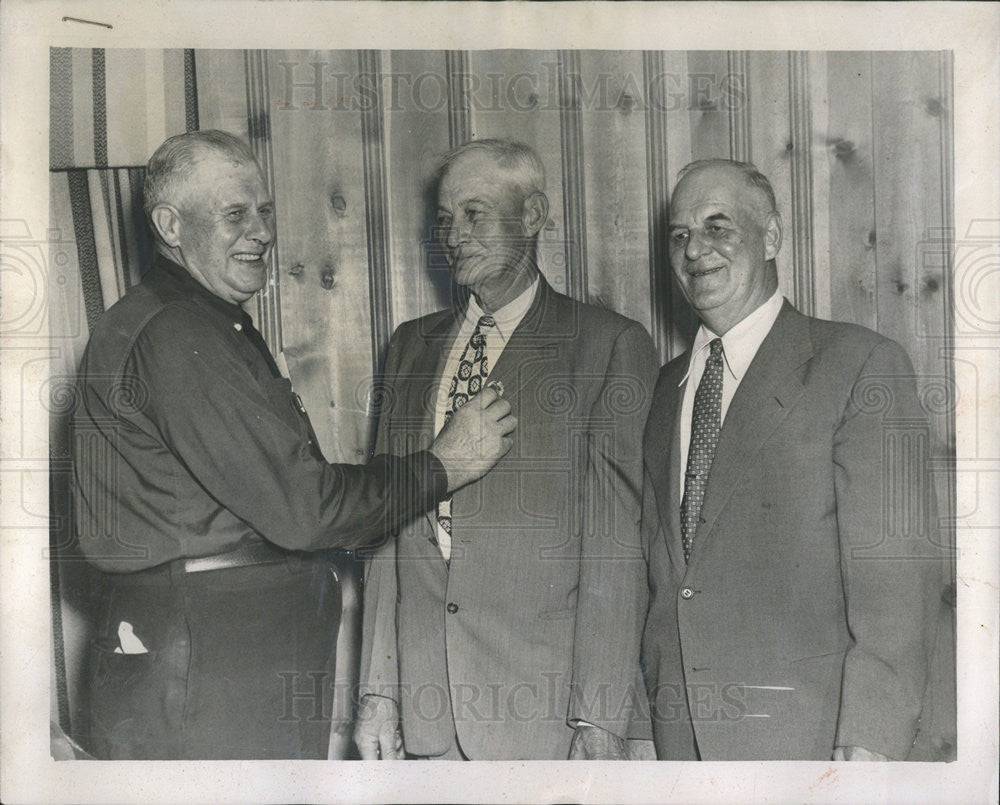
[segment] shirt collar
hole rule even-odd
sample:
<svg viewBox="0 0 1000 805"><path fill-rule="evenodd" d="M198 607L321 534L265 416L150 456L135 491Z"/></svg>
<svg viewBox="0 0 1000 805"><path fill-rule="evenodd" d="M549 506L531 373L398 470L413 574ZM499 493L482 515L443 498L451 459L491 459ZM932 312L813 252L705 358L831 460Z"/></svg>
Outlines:
<svg viewBox="0 0 1000 805"><path fill-rule="evenodd" d="M151 271L155 271L167 278L169 282L177 287L179 291L189 298L202 301L222 313L235 322L239 323L244 321L244 312L241 306L228 302L208 290L189 273L187 269L167 257L161 253L157 251Z"/></svg>
<svg viewBox="0 0 1000 805"><path fill-rule="evenodd" d="M540 279L537 275L534 280L526 290L492 314L497 333L505 343L526 314L532 303L540 283ZM465 313L466 322L471 323L474 327L485 313L477 302L475 295L470 294Z"/></svg>
<svg viewBox="0 0 1000 805"><path fill-rule="evenodd" d="M741 381L749 366L767 335L770 331L781 309L784 299L780 291L776 291L771 297L722 336L724 363L729 373L737 382ZM701 352L708 349L711 341L719 337L702 323L698 329L693 343L687 371L678 385L682 385L687 379L697 358Z"/></svg>

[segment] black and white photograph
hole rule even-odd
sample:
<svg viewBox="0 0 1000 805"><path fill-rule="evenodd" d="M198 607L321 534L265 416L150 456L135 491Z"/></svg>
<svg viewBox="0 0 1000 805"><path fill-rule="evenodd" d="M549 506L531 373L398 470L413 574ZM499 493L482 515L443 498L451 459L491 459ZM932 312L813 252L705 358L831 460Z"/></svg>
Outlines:
<svg viewBox="0 0 1000 805"><path fill-rule="evenodd" d="M957 51L958 18L926 42L904 25L908 14L929 21L939 4L855 4L852 36L815 35L808 16L836 17L819 4L555 4L164 2L126 13L107 4L19 4L1 25L33 70L5 58L4 147L27 155L5 181L3 207L4 632L30 660L4 659L4 801L615 802L996 801L997 404L1000 217L997 188L997 15L984 6L953 4L985 34ZM745 16L722 37L683 35L718 14ZM900 25L881 45L875 26Z"/></svg>

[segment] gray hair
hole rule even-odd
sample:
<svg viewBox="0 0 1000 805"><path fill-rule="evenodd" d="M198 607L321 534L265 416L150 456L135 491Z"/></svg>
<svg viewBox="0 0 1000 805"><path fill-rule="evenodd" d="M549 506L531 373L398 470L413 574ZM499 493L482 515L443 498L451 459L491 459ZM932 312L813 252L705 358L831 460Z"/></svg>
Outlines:
<svg viewBox="0 0 1000 805"><path fill-rule="evenodd" d="M444 156L436 174L437 183L440 184L454 164L467 154L480 152L492 158L498 167L509 173L511 182L516 185L525 198L536 192L545 193L545 170L540 158L533 148L523 142L498 138L489 138L478 140L471 140L454 148Z"/></svg>
<svg viewBox="0 0 1000 805"><path fill-rule="evenodd" d="M157 148L147 164L144 186L144 212L148 218L155 206L175 198L180 187L192 176L195 168L206 152L215 152L239 164L251 164L259 168L259 164L247 143L239 137L221 130L203 130L184 133L169 138Z"/></svg>
<svg viewBox="0 0 1000 805"><path fill-rule="evenodd" d="M677 176L678 183L688 175L703 168L716 167L728 167L736 170L743 176L748 186L761 192L769 205L768 213L777 211L776 197L770 182L764 174L752 163L720 158L713 158L694 161L681 168Z"/></svg>

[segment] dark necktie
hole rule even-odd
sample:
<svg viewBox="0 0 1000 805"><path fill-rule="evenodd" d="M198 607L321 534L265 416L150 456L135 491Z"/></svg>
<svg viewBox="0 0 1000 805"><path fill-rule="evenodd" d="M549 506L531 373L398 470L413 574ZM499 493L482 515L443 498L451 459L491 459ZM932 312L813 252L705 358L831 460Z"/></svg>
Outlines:
<svg viewBox="0 0 1000 805"><path fill-rule="evenodd" d="M723 352L721 339L717 338L710 342L710 351L694 400L691 429L681 513L682 544L685 561L689 561L702 508L706 486L721 428L721 407L723 383Z"/></svg>
<svg viewBox="0 0 1000 805"><path fill-rule="evenodd" d="M492 316L484 315L479 320L461 356L457 370L450 383L444 421L446 425L453 414L479 392L489 374L489 365L486 350L486 338L485 331L496 325ZM437 509L437 521L448 535L452 533L451 498L439 502Z"/></svg>

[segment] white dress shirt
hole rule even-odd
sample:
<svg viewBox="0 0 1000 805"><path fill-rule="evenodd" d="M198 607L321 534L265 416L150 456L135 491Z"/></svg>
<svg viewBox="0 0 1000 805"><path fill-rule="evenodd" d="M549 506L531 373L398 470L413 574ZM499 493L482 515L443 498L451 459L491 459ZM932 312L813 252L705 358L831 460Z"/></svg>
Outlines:
<svg viewBox="0 0 1000 805"><path fill-rule="evenodd" d="M506 305L491 314L496 325L486 330L486 355L489 371L492 372L504 349L507 342L530 308L539 287L539 280L537 276L531 286ZM464 318L449 352L440 381L436 399L435 416L435 434L439 433L444 425L451 381L456 372L463 353L479 320L485 313L479 305L474 295L470 295ZM451 537L439 524L437 528L439 547L445 559L450 559Z"/></svg>
<svg viewBox="0 0 1000 805"><path fill-rule="evenodd" d="M723 385L720 423L724 422L728 408L746 372L780 312L784 299L780 292L776 291L767 301L733 327L722 337L723 349ZM681 412L680 454L680 499L683 500L685 477L691 432L694 397L702 376L710 349L710 342L719 337L702 324L697 331L687 372L678 385L687 384L684 390Z"/></svg>

